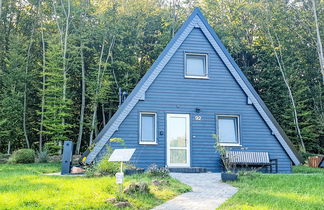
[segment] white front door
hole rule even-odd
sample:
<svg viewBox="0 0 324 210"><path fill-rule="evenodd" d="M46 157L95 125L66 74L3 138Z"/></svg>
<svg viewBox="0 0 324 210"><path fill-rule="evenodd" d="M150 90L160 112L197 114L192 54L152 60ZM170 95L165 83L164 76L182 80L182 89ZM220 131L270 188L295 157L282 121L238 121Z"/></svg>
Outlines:
<svg viewBox="0 0 324 210"><path fill-rule="evenodd" d="M189 114L167 114L167 163L168 167L190 167L190 121Z"/></svg>

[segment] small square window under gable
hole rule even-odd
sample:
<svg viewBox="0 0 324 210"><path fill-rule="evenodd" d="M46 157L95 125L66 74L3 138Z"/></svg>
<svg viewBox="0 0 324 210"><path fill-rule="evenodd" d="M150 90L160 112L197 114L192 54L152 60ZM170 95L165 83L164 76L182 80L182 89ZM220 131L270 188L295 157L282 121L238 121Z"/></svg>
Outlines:
<svg viewBox="0 0 324 210"><path fill-rule="evenodd" d="M188 78L201 78L205 79L208 78L208 58L207 54L199 53L185 53L185 77Z"/></svg>

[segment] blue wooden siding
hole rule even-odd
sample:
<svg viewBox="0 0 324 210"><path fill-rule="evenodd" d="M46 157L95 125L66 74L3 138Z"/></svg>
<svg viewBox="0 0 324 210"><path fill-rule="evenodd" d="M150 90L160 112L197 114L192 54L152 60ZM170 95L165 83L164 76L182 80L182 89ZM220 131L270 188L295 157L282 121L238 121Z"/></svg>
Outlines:
<svg viewBox="0 0 324 210"><path fill-rule="evenodd" d="M203 167L213 171L221 171L219 156L215 151L212 135L216 133L216 115L232 114L240 116L240 136L242 147L231 147L232 150L240 150L244 147L246 151L266 151L270 153L270 158L278 158L279 168L279 172L286 173L291 172L291 163L290 159L276 138L261 117L253 105L247 104L247 97L230 73L208 41L200 29L194 28L187 38L180 47L159 75L154 81L146 93L144 101L139 101L114 134L113 137L119 137L124 139L128 148L137 148L132 161L138 167L146 167L153 163L162 166L166 166L166 113L186 113L190 114L191 131L191 167ZM208 71L209 79L194 79L184 78L184 52L208 53ZM139 116L140 112L156 112L158 117L157 122L157 145L139 145ZM194 121L195 114L202 117L201 121ZM105 147L96 158L100 159L105 152ZM200 113L195 112L196 107L201 109Z"/></svg>

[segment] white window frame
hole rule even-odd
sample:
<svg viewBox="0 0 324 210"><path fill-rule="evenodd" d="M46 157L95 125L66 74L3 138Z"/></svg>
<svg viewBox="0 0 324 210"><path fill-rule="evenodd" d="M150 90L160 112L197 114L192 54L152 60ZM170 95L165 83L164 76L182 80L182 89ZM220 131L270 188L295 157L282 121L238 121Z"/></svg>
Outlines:
<svg viewBox="0 0 324 210"><path fill-rule="evenodd" d="M219 138L219 118L221 117L222 119L222 117L225 118L223 117L236 118L237 120L237 143L225 143L219 142L219 139L218 140L219 145L222 146L243 146L241 145L240 128L240 116L238 115L216 115L216 133Z"/></svg>
<svg viewBox="0 0 324 210"><path fill-rule="evenodd" d="M199 53L185 52L184 61L184 76L185 78L202 79L209 79L208 72L208 54L206 53ZM202 56L206 57L205 58L205 64L206 72L205 76L199 76L187 75L187 55Z"/></svg>
<svg viewBox="0 0 324 210"><path fill-rule="evenodd" d="M152 145L157 144L157 113L153 112L140 112L139 123L139 144L150 144ZM142 115L144 115L147 114L154 115L154 141L150 142L144 141L142 141Z"/></svg>

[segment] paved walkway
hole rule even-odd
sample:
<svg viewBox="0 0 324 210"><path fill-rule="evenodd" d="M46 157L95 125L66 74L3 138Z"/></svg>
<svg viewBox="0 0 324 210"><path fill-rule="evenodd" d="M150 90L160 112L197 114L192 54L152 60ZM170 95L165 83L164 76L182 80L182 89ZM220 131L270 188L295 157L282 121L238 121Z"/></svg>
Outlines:
<svg viewBox="0 0 324 210"><path fill-rule="evenodd" d="M171 173L171 176L186 184L190 185L192 188L192 192L185 193L153 209L154 210L213 210L222 204L226 200L232 196L237 192L237 189L228 184L222 183L219 173Z"/></svg>

